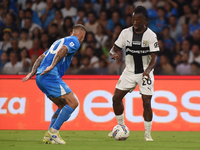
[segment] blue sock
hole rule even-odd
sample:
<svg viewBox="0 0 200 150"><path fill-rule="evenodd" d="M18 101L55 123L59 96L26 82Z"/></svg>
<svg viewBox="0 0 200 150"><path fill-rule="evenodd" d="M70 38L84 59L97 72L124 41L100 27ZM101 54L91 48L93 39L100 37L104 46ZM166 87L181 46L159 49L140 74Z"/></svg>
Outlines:
<svg viewBox="0 0 200 150"><path fill-rule="evenodd" d="M51 121L50 125L48 130L52 127L57 118L56 116L56 118L52 118ZM57 109L54 114L60 115L59 114L61 110L62 109L57 108Z"/></svg>
<svg viewBox="0 0 200 150"><path fill-rule="evenodd" d="M57 130L59 130L62 124L69 119L71 115L74 110L73 108L68 105L66 105L62 108L62 112L58 115L58 117L52 127Z"/></svg>

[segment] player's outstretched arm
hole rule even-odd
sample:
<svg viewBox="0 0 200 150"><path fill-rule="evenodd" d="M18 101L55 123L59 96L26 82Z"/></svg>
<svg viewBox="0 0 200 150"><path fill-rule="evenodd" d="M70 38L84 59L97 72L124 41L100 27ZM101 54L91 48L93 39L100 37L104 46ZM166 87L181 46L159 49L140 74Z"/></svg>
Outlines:
<svg viewBox="0 0 200 150"><path fill-rule="evenodd" d="M41 62L45 56L44 52L43 54L39 56L37 60L35 62L32 68L32 70L26 77L22 78L23 83L24 82L32 78L35 74L37 70L37 69L39 66Z"/></svg>
<svg viewBox="0 0 200 150"><path fill-rule="evenodd" d="M144 76L146 80L147 79L149 78L149 74L151 71L155 66L157 62L158 54L156 53L151 53L151 60L148 67L147 68L144 72L143 74L143 78Z"/></svg>
<svg viewBox="0 0 200 150"><path fill-rule="evenodd" d="M114 60L118 59L118 54L116 53L118 50L122 50L120 49L116 46L115 45L111 48L110 53L111 59L115 59Z"/></svg>
<svg viewBox="0 0 200 150"><path fill-rule="evenodd" d="M66 46L62 46L59 51L58 51L54 57L54 58L51 65L49 66L40 74L41 76L47 73L53 69L56 65L65 55L68 51L68 48Z"/></svg>

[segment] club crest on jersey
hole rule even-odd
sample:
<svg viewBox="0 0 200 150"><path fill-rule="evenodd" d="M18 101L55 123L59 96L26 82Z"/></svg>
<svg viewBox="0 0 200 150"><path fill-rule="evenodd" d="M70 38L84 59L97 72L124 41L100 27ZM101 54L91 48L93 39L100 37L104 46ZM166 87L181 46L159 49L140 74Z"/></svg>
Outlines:
<svg viewBox="0 0 200 150"><path fill-rule="evenodd" d="M70 45L71 48L72 46L73 48L74 44L72 41L69 45Z"/></svg>
<svg viewBox="0 0 200 150"><path fill-rule="evenodd" d="M143 47L147 47L148 46L148 42L145 40L143 40L142 45L143 43Z"/></svg>

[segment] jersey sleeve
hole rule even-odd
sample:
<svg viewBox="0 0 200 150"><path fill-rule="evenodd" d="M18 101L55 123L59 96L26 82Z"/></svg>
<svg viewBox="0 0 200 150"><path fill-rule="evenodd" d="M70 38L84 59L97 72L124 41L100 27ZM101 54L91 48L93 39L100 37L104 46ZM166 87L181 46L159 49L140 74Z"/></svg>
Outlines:
<svg viewBox="0 0 200 150"><path fill-rule="evenodd" d="M80 43L79 43L78 39L74 38L66 38L63 44L64 45L68 48L68 53L72 53L76 52L79 48L80 47Z"/></svg>
<svg viewBox="0 0 200 150"><path fill-rule="evenodd" d="M47 50L43 53L46 55L49 51L50 50Z"/></svg>
<svg viewBox="0 0 200 150"><path fill-rule="evenodd" d="M150 52L159 52L159 50L160 52L159 47L156 34L152 34L154 35L150 36L149 43Z"/></svg>
<svg viewBox="0 0 200 150"><path fill-rule="evenodd" d="M126 40L124 39L126 39L124 30L123 29L119 36L117 40L115 41L115 45L120 48L124 48L126 43Z"/></svg>

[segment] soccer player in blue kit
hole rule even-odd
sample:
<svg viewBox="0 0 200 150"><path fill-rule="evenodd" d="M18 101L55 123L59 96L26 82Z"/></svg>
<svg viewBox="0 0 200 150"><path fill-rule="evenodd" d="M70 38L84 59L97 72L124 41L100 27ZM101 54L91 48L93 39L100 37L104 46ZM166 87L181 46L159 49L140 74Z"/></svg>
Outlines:
<svg viewBox="0 0 200 150"><path fill-rule="evenodd" d="M79 48L85 37L86 31L85 26L78 24L73 27L71 36L65 37L58 40L54 42L48 50L38 57L38 58L34 64L32 70L26 77L22 79L24 82L32 78L36 73L36 82L41 91L46 94L49 99L59 107L55 112L53 116L48 130L45 134L43 141L44 143L53 144L63 144L67 143L60 137L59 130L63 123L68 120L71 115L75 109L78 105L78 102L73 93L69 87L61 78L64 75L70 64L73 56Z"/></svg>

